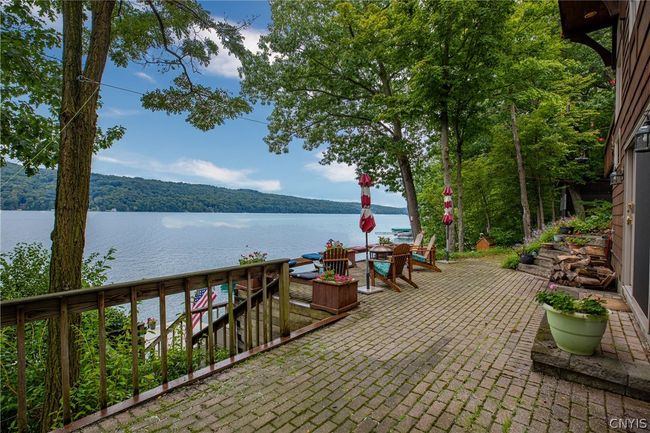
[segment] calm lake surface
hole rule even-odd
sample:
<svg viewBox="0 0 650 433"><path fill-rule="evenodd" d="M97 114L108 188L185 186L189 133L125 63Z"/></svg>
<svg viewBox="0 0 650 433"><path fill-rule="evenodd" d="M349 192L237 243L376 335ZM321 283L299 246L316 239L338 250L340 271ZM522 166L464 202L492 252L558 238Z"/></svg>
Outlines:
<svg viewBox="0 0 650 433"><path fill-rule="evenodd" d="M322 250L326 241L331 238L338 240L349 246L360 245L365 242L364 234L358 228L359 215L300 214L164 213L116 212L90 212L88 216L85 251L87 255L93 252L106 253L111 246L117 249L108 274L110 283L129 281L235 265L241 255L256 250L267 252L269 258L294 258L306 253ZM11 250L19 242L39 242L49 248L55 212L39 211L1 211L0 216L0 249L4 252ZM390 232L392 227L407 227L409 223L407 215L376 215L377 227L369 237L369 242L376 242L379 233ZM157 316L157 300L143 302L139 309L139 317ZM178 303L168 298L168 320L172 320L183 308L181 295Z"/></svg>

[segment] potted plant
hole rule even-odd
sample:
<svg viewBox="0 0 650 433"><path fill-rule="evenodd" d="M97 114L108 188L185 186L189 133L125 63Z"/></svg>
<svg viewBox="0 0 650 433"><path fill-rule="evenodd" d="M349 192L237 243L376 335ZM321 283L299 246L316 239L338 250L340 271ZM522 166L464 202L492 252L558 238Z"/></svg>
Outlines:
<svg viewBox="0 0 650 433"><path fill-rule="evenodd" d="M150 330L155 330L156 328L157 321L155 318L151 317L150 316L147 320L147 328Z"/></svg>
<svg viewBox="0 0 650 433"><path fill-rule="evenodd" d="M581 237L577 236L573 236L565 239L565 240L570 248L574 250L579 249L588 244L588 239Z"/></svg>
<svg viewBox="0 0 650 433"><path fill-rule="evenodd" d="M536 299L546 311L549 325L554 341L559 348L567 352L578 355L591 355L599 345L607 326L609 311L602 305L602 301L590 298L577 300L567 293L558 291L543 291L536 294Z"/></svg>
<svg viewBox="0 0 650 433"><path fill-rule="evenodd" d="M530 265L534 264L535 255L533 255L531 251L526 246L522 246L521 248L517 250L517 251L519 255L520 263Z"/></svg>
<svg viewBox="0 0 650 433"><path fill-rule="evenodd" d="M559 233L563 235L572 234L574 230L573 224L573 221L568 219L564 219L559 222Z"/></svg>
<svg viewBox="0 0 650 433"><path fill-rule="evenodd" d="M359 305L357 297L358 280L346 275L341 275L335 274L333 270L326 271L313 281L313 287L311 308L317 309L329 312L334 314L338 314L354 308Z"/></svg>
<svg viewBox="0 0 650 433"><path fill-rule="evenodd" d="M393 241L388 237L380 236L379 235L378 240L379 245L393 245Z"/></svg>
<svg viewBox="0 0 650 433"><path fill-rule="evenodd" d="M258 263L262 263L266 261L268 254L264 252L258 251L254 251L246 255L241 255L239 261L239 265L245 265ZM250 289L257 289L261 288L261 277L251 278L251 285ZM245 279L237 283L237 289L248 290L249 288L248 281Z"/></svg>
<svg viewBox="0 0 650 433"><path fill-rule="evenodd" d="M342 242L336 240L330 239L329 239L326 244L325 247L326 249L341 248L345 248Z"/></svg>

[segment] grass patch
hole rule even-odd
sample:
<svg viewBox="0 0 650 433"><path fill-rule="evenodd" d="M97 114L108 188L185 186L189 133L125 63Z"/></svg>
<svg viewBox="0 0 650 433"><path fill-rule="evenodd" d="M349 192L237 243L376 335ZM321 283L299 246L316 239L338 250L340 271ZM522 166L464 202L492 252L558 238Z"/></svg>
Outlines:
<svg viewBox="0 0 650 433"><path fill-rule="evenodd" d="M507 257L506 256L502 262L501 267L507 269L516 269L520 261L519 255L516 253L511 253Z"/></svg>
<svg viewBox="0 0 650 433"><path fill-rule="evenodd" d="M473 258L479 258L491 256L496 256L506 254L512 252L512 248L505 247L501 247L497 246L487 250L479 251L474 251L456 252L450 253L450 258L456 260L460 259Z"/></svg>

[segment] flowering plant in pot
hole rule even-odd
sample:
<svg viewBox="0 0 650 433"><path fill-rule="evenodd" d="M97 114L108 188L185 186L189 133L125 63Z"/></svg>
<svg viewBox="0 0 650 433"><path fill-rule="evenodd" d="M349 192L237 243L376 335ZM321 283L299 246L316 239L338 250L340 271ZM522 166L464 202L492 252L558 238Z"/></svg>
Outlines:
<svg viewBox="0 0 650 433"><path fill-rule="evenodd" d="M263 252L258 251L254 251L246 255L241 255L239 260L239 264L242 265L257 263L261 263L266 261L268 254Z"/></svg>
<svg viewBox="0 0 650 433"><path fill-rule="evenodd" d="M264 252L258 251L254 251L246 255L241 255L239 262L240 265L245 265L258 263L262 263L266 261L268 254ZM256 289L261 287L261 277L257 277L250 280L250 289ZM237 288L247 290L249 287L249 282L245 279L237 283Z"/></svg>
<svg viewBox="0 0 650 433"><path fill-rule="evenodd" d="M151 317L150 316L147 320L147 328L151 330L155 330L156 328L157 321L155 318Z"/></svg>
<svg viewBox="0 0 650 433"><path fill-rule="evenodd" d="M313 281L312 302L310 307L326 311L334 314L338 314L351 309L359 305L357 298L358 281L350 276L337 274L332 270L326 271Z"/></svg>
<svg viewBox="0 0 650 433"><path fill-rule="evenodd" d="M326 244L325 247L327 249L340 248L344 248L344 244L341 242L336 240L330 239L329 239Z"/></svg>
<svg viewBox="0 0 650 433"><path fill-rule="evenodd" d="M546 311L548 323L554 340L558 348L570 353L578 355L592 355L598 346L606 329L609 316L609 311L602 305L602 301L588 297L583 299L575 299L570 294L559 291L541 291L536 295L536 299Z"/></svg>
<svg viewBox="0 0 650 433"><path fill-rule="evenodd" d="M564 235L568 234L572 234L574 230L574 225L573 227L574 220L572 219L564 218L559 221L558 225L559 229L559 233Z"/></svg>

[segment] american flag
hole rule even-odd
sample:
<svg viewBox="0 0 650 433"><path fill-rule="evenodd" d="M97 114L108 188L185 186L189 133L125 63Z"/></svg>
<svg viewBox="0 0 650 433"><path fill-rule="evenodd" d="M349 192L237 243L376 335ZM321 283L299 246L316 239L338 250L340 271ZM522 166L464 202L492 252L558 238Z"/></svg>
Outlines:
<svg viewBox="0 0 650 433"><path fill-rule="evenodd" d="M207 288L202 288L195 293L194 298L194 302L191 307L192 310L202 308L208 305L208 300L207 293L208 293ZM205 311L201 312L192 314L192 330L199 323ZM213 302L215 301L217 296L216 291L212 290L212 298Z"/></svg>

